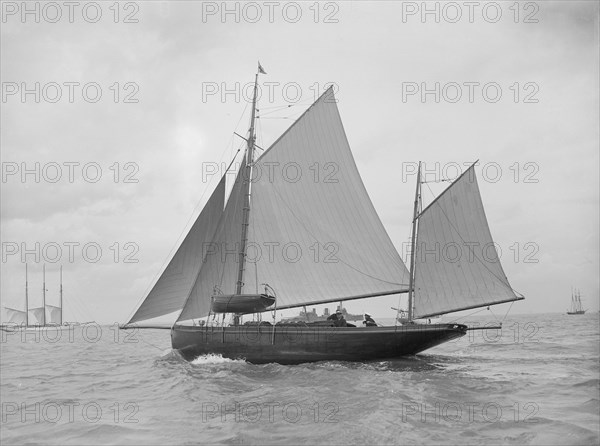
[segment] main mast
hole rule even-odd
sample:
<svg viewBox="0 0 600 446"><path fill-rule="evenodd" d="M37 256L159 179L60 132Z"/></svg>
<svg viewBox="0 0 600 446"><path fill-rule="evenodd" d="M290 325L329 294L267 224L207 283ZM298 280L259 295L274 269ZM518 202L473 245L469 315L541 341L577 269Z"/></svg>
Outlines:
<svg viewBox="0 0 600 446"><path fill-rule="evenodd" d="M264 72L259 64L258 72L256 73L255 78L249 136L247 141L246 162L245 170L243 178L244 184L244 193L243 216L242 231L239 258L238 262L239 266L238 276L236 286L236 294L241 295L244 283L243 279L248 231L250 212L251 184L252 172L254 157L255 131L256 108L257 92L257 82L259 73Z"/></svg>
<svg viewBox="0 0 600 446"><path fill-rule="evenodd" d="M419 162L417 177L414 206L413 221L412 225L411 248L410 268L409 283L408 310L408 318L410 322L413 318L413 309L414 287L415 261L416 251L415 253L416 232L418 211L419 211L421 180L420 182L421 170L421 162Z"/></svg>

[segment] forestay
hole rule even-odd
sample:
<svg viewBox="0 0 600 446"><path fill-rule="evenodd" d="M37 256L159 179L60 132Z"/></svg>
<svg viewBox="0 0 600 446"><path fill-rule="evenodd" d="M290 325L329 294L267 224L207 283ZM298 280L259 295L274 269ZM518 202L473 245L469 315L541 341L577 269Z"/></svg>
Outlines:
<svg viewBox="0 0 600 446"><path fill-rule="evenodd" d="M415 254L415 285L414 318L433 316L440 314L512 301L522 298L515 295L502 268L488 225L483 206L473 165L419 215Z"/></svg>

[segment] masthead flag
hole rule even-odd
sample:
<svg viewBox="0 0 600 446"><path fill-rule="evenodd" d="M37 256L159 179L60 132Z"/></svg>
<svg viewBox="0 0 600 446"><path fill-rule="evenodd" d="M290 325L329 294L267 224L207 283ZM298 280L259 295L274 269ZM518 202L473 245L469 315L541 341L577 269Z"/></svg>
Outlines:
<svg viewBox="0 0 600 446"><path fill-rule="evenodd" d="M263 74L267 74L266 73L260 63L259 61L258 63L258 69L259 73Z"/></svg>

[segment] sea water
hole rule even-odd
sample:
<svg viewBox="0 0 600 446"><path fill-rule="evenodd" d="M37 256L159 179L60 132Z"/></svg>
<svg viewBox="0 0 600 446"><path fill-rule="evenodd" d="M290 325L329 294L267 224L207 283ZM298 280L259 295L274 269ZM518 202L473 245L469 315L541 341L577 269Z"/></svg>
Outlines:
<svg viewBox="0 0 600 446"><path fill-rule="evenodd" d="M257 365L213 355L203 356L189 362L171 349L169 330L122 331L116 326L86 326L1 333L0 397L2 409L0 444L96 445L101 444L342 444L599 444L599 321L597 313L582 315L548 314L507 316L501 330L472 331L465 337L439 346L415 356L389 361L354 363L336 361L290 366L275 364ZM483 326L494 322L488 317L463 321Z"/></svg>

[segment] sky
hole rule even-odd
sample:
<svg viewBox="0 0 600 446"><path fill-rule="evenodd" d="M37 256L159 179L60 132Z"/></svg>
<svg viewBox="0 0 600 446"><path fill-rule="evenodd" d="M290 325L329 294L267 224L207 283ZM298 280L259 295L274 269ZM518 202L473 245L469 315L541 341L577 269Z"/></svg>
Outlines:
<svg viewBox="0 0 600 446"><path fill-rule="evenodd" d="M249 85L253 82L258 59L267 73L260 78L258 145L266 148L333 82L343 124L361 176L378 213L398 251L406 258L414 196L416 162L423 162L427 183L422 194L426 205L449 183L434 181L454 176L478 159L476 171L491 232L501 251L502 264L512 287L527 298L512 305L511 313L565 312L570 303L572 286L580 289L585 308L599 311L599 23L597 2L448 2L163 2L83 2L71 8L63 3L3 2L1 30L1 228L2 252L0 297L2 305L24 308L25 262L28 266L31 306L42 303L42 266L46 265L47 303L58 303L58 268L63 265L65 320L125 322L149 290L218 181L209 170L229 161L242 142L234 133L246 134L249 121ZM346 303L347 310L392 318L397 296ZM503 315L510 306L502 305L492 310Z"/></svg>

